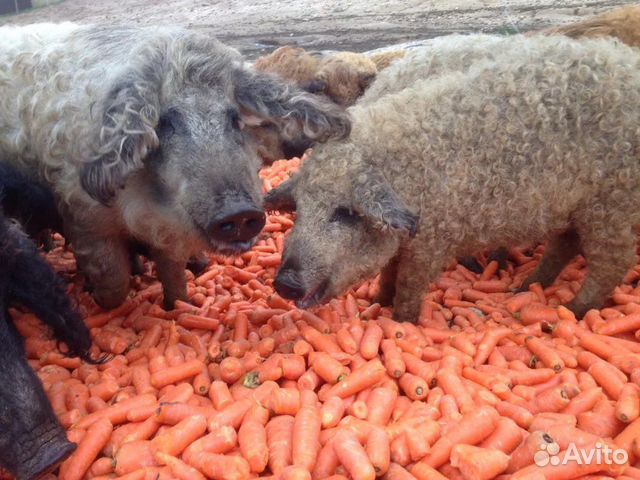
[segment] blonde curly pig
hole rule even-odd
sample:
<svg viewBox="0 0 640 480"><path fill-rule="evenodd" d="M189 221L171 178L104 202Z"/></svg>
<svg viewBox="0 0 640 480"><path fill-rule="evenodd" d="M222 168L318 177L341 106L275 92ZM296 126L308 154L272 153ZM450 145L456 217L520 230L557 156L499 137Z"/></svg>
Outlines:
<svg viewBox="0 0 640 480"><path fill-rule="evenodd" d="M275 282L276 290L305 308L326 301L382 269L380 302L394 305L394 317L401 321L417 322L424 293L448 263L456 257L503 245L510 246L532 241L549 241L543 260L524 287L535 281L548 285L572 257L582 252L589 268L583 286L569 306L580 317L603 302L636 261L634 225L640 223L640 56L634 49L608 39L575 41L561 36L528 38L515 35L494 59L476 62L471 68L418 81L408 88L350 108L354 127L348 140L332 141L318 147L294 177L266 195L266 205L279 210L297 209L297 221L286 243L282 264ZM488 44L492 52L499 44Z"/></svg>

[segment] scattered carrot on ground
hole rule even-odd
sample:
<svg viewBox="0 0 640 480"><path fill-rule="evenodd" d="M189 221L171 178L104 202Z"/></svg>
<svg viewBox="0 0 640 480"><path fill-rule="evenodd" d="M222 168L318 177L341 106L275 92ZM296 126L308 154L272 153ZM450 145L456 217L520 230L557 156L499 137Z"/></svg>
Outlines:
<svg viewBox="0 0 640 480"><path fill-rule="evenodd" d="M113 359L104 365L86 365L60 355L47 333L30 315L12 311L18 329L24 321L27 354L71 440L80 443L77 450L49 479L250 479L408 479L577 479L640 478L640 287L640 267L636 267L616 291L609 306L578 320L560 303L584 278L584 263L578 257L554 285L545 289L535 283L528 292L512 294L539 259L543 246L531 251L512 249L513 263L503 272L491 261L479 276L456 265L443 274L426 296L419 325L399 324L391 320L393 311L376 303L378 279L365 282L325 305L304 313L276 294L272 286L292 217L275 213L269 215L265 231L252 250L233 258L212 256L208 270L187 282L191 303L180 302L175 311L163 311L161 290L152 276L137 276L125 308L103 313L77 284L69 290L81 308L94 337L93 356L111 352ZM614 465L595 459L587 467L535 465L542 452L563 456L572 442L584 446L605 446L625 452L626 461ZM297 169L300 160L278 161L260 173L266 190L278 185ZM73 258L57 236L57 246L46 257L73 279Z"/></svg>

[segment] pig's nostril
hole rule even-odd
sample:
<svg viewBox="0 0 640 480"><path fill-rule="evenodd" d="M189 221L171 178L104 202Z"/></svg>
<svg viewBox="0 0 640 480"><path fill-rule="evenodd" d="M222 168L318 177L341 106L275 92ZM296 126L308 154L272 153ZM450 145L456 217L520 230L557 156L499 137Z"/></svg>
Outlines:
<svg viewBox="0 0 640 480"><path fill-rule="evenodd" d="M231 222L226 222L220 225L220 231L223 232L233 232L233 231L236 227L235 223Z"/></svg>
<svg viewBox="0 0 640 480"><path fill-rule="evenodd" d="M285 298L293 300L298 300L304 297L306 293L305 289L300 285L299 281L295 278L295 274L282 273L277 276L274 283L274 287L278 294Z"/></svg>
<svg viewBox="0 0 640 480"><path fill-rule="evenodd" d="M227 242L245 242L250 240L257 235L262 229L265 223L265 214L260 210L253 208L245 208L229 212L212 222L210 229L210 234L214 239Z"/></svg>

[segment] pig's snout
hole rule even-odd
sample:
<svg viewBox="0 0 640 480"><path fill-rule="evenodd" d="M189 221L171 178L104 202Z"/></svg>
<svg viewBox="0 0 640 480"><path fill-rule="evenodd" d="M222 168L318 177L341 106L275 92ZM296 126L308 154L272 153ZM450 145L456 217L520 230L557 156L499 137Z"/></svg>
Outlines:
<svg viewBox="0 0 640 480"><path fill-rule="evenodd" d="M301 158L304 154L311 146L311 142L300 139L296 139L298 140L284 141L282 144L282 148L284 156L288 159L296 157Z"/></svg>
<svg viewBox="0 0 640 480"><path fill-rule="evenodd" d="M251 240L260 233L266 222L266 218L263 211L252 205L236 205L221 212L210 224L209 233L214 240L228 243L247 242Z"/></svg>
<svg viewBox="0 0 640 480"><path fill-rule="evenodd" d="M306 292L300 277L294 269L281 269L274 282L274 287L279 295L285 298L293 300L299 300L305 297Z"/></svg>

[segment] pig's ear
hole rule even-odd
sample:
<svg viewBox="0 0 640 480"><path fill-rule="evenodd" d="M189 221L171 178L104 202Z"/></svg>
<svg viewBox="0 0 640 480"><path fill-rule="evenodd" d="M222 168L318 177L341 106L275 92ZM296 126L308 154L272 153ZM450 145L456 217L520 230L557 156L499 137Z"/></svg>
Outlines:
<svg viewBox="0 0 640 480"><path fill-rule="evenodd" d="M96 135L97 155L84 166L81 175L81 182L83 187L91 197L106 205L113 199L117 190L124 187L127 177L134 171L142 167L144 158L158 146L158 138L155 129L158 123L159 113L159 87L156 81L140 78L136 75L129 75L118 80L107 93L101 104L97 104Z"/></svg>
<svg viewBox="0 0 640 480"><path fill-rule="evenodd" d="M355 210L370 220L382 229L405 233L414 238L418 227L419 216L411 212L397 195L383 176L376 172L369 172L354 177L353 200Z"/></svg>
<svg viewBox="0 0 640 480"><path fill-rule="evenodd" d="M240 107L261 118L267 119L279 126L283 138L287 140L295 140L305 137L312 141L325 141L331 138L343 138L349 135L351 128L351 122L348 113L341 107L324 98L312 94L292 85L285 83L270 75L250 70L244 67L240 67L236 69L235 84L235 97Z"/></svg>
<svg viewBox="0 0 640 480"><path fill-rule="evenodd" d="M293 192L297 180L297 176L294 177L284 182L277 187L269 191L264 198L264 205L267 210L277 210L283 212L290 212L296 210L296 204Z"/></svg>

